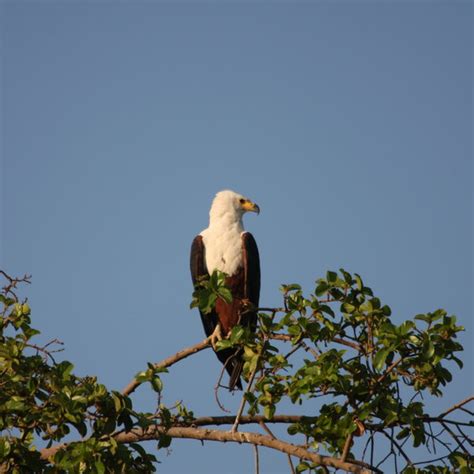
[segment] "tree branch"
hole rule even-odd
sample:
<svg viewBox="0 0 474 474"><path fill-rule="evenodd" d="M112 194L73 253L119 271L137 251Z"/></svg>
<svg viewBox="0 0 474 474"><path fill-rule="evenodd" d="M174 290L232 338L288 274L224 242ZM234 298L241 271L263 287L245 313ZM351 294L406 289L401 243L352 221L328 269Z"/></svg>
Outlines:
<svg viewBox="0 0 474 474"><path fill-rule="evenodd" d="M190 347L186 348L167 358L160 362L154 364L154 368L158 369L161 368L166 368L185 358L209 347L210 345L210 337L201 342ZM122 394L125 395L129 395L143 382L138 382L135 378L123 389Z"/></svg>
<svg viewBox="0 0 474 474"><path fill-rule="evenodd" d="M261 427L265 430L272 439L276 439L276 438L272 432L263 421L260 421L259 423ZM291 457L292 456L288 454L287 456L289 464L291 471L292 474L295 474L295 471Z"/></svg>
<svg viewBox="0 0 474 474"><path fill-rule="evenodd" d="M358 461L348 462L343 462L339 459L321 455L315 453L298 446L275 439L261 434L248 432L235 432L216 430L202 429L190 427L177 427L166 429L157 425L146 430L138 429L128 433L119 434L115 439L119 442L124 443L137 442L146 440L157 439L164 433L173 438L193 439L223 442L235 442L240 444L244 443L267 447L299 458L308 460L316 464L345 470L349 472L364 474L370 474L373 468L364 463Z"/></svg>
<svg viewBox="0 0 474 474"><path fill-rule="evenodd" d="M389 439L392 446L392 451L393 449L393 445L396 447L400 455L402 455L405 460L409 466L413 466L413 464L411 460L402 448L402 446L397 443L393 436L388 435L384 430L381 430L382 434Z"/></svg>
<svg viewBox="0 0 474 474"><path fill-rule="evenodd" d="M348 454L349 456L351 445L352 447L353 441L353 433L350 433L347 437L344 446L343 451L341 455L341 459L342 461L346 461Z"/></svg>
<svg viewBox="0 0 474 474"><path fill-rule="evenodd" d="M259 474L260 473L259 464L259 455L258 446L254 445L253 444L255 459L255 474Z"/></svg>
<svg viewBox="0 0 474 474"><path fill-rule="evenodd" d="M334 342L354 349L359 352L362 352L362 348L359 343L352 342L342 338L336 337L335 337L330 341L327 342ZM271 339L285 341L291 341L293 340L293 336L292 336L285 334L272 333L269 337Z"/></svg>
<svg viewBox="0 0 474 474"><path fill-rule="evenodd" d="M471 396L454 405L450 408L441 414L440 413L439 418L443 418L450 413L460 408L464 405L474 400L474 396Z"/></svg>
<svg viewBox="0 0 474 474"><path fill-rule="evenodd" d="M26 274L21 278L16 278L12 277L2 270L0 270L0 274L9 281L8 285L1 287L5 295L9 294L12 295L16 302L18 302L18 298L16 294L12 289L16 289L18 284L21 283L31 284L31 275Z"/></svg>
<svg viewBox="0 0 474 474"><path fill-rule="evenodd" d="M361 474L381 473L381 471L360 461L352 460L349 462L344 462L339 459L314 453L302 447L263 435L257 433L245 432L236 432L206 429L191 427L174 427L168 428L156 425L145 430L137 428L129 432L119 433L114 437L117 442L126 444L150 440L157 440L164 434L173 438L204 440L220 442L231 442L251 444L255 446L262 446L279 451L298 458L310 461L318 465L337 468L350 472ZM41 458L46 460L55 455L58 451L67 447L67 443L47 448L41 449Z"/></svg>

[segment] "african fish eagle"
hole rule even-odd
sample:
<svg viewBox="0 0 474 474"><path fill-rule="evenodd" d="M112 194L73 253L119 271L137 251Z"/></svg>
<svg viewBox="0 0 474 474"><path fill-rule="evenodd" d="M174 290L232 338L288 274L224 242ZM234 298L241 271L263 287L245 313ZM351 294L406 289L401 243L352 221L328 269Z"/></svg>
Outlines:
<svg viewBox="0 0 474 474"><path fill-rule="evenodd" d="M251 310L258 307L260 288L260 267L258 250L254 237L248 232L244 231L242 220L244 213L249 211L259 213L260 209L256 204L247 198L230 190L225 190L217 193L211 205L209 227L195 237L192 244L190 264L193 283L196 284L201 277L210 275L215 269L227 274L225 283L232 293L232 302L228 303L221 299L216 300L215 310L208 314L200 313L206 336L210 336L214 351L216 341L227 336L235 325L247 326L255 332L257 317L256 312ZM214 352L224 365L230 376L229 389L242 388L240 377L243 365L242 351L230 348Z"/></svg>

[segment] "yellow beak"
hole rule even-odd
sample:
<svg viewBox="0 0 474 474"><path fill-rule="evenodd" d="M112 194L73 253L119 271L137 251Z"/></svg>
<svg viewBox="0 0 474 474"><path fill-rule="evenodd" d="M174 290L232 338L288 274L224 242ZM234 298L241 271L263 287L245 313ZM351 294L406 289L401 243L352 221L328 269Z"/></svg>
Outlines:
<svg viewBox="0 0 474 474"><path fill-rule="evenodd" d="M249 200L247 200L243 202L241 206L246 211L252 212L256 212L258 214L260 213L260 209L258 205Z"/></svg>

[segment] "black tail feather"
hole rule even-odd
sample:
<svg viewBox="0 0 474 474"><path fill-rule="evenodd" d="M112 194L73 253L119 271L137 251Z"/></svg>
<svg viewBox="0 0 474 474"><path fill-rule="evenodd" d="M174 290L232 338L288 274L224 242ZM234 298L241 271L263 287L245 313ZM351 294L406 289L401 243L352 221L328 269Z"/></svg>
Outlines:
<svg viewBox="0 0 474 474"><path fill-rule="evenodd" d="M242 372L244 362L240 350L239 353L234 356L231 361L230 367L228 367L228 371L230 376L229 385L229 390L232 391L236 389L242 390L242 385L241 381L240 376Z"/></svg>
<svg viewBox="0 0 474 474"><path fill-rule="evenodd" d="M216 355L221 362L224 366L230 377L229 384L229 390L232 391L236 389L242 390L242 384L240 378L242 371L244 362L243 359L243 353L242 349L229 349L231 348L222 350L216 352Z"/></svg>

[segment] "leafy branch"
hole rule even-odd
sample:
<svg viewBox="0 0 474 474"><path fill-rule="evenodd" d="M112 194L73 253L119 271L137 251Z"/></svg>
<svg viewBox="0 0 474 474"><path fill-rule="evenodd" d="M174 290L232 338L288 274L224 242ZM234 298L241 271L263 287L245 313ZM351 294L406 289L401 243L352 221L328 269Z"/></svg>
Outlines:
<svg viewBox="0 0 474 474"><path fill-rule="evenodd" d="M352 472L378 472L391 459L396 472L413 473L458 471L464 474L473 470L472 441L468 430L474 426L469 405L474 399L472 395L437 415L426 413L422 393L440 397L444 386L452 382L450 363L462 369L463 365L457 354L463 347L455 340L462 329L443 309L417 316L397 326L391 319L391 310L378 299L360 277L341 270L318 280L313 293L305 297L299 284L282 285L283 305L275 308L259 308L259 324L256 333L236 326L229 337L217 343L220 348L242 348L245 362L242 373L248 384L235 415L198 417L181 402L169 408L160 402L164 387L163 375L175 364L209 347L210 341L206 339L157 363L150 363L120 392L108 390L93 377L76 377L71 362L57 362L53 354L59 350L57 340L41 345L31 340L40 332L31 327L30 306L18 297L18 284L29 282L29 277L15 279L1 272L7 282L0 296L3 307L0 317L0 472L76 472L78 468L91 472L154 472L156 457L144 450L141 441L158 440L158 449L167 449L174 438L244 443L278 450L289 457L291 472L328 472L337 468ZM218 298L229 298L222 275L215 274L195 292L193 305L212 309ZM130 396L139 386L146 383L158 396L158 404L148 412L135 411ZM414 462L407 453L407 442L433 453L427 462ZM284 413L293 405L311 406L311 416ZM286 425L289 438L275 437L267 424ZM388 453L375 452L375 439L387 439ZM66 443L62 439L75 430L80 439ZM254 424L257 431L240 431L239 426ZM39 437L48 445L41 450L35 448ZM226 425L233 427L229 432L211 427ZM295 469L291 457L300 460ZM361 459L356 459L354 452L362 452Z"/></svg>

